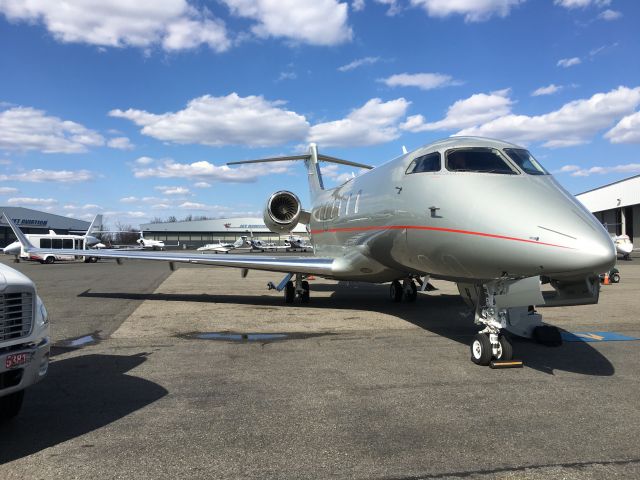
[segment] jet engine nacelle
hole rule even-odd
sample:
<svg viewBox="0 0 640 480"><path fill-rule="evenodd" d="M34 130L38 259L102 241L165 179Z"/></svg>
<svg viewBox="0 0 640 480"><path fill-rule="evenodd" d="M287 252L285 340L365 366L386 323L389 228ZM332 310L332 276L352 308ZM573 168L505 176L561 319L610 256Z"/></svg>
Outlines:
<svg viewBox="0 0 640 480"><path fill-rule="evenodd" d="M299 199L294 193L287 191L279 191L269 196L263 216L265 224L269 230L275 233L287 233L292 231L300 221L302 211L301 207L301 203Z"/></svg>

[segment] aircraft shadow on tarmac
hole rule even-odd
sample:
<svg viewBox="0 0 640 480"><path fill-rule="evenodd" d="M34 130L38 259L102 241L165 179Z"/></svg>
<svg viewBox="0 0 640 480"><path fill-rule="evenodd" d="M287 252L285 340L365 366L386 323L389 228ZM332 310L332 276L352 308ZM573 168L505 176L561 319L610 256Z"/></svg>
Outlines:
<svg viewBox="0 0 640 480"><path fill-rule="evenodd" d="M440 294L436 295L420 294L416 303L394 303L389 300L388 285L380 285L356 283L349 285L312 285L312 297L310 303L303 308L351 310L366 310L392 315L435 334L466 345L470 344L472 336L477 333L478 327L473 323L472 314L459 295ZM513 341L516 357L522 360L527 367L549 374L555 371L564 371L597 376L612 376L615 372L615 368L608 359L588 343L582 342L565 343L559 347L548 347L526 339L515 337ZM125 293L101 293L88 290L78 296L83 297L106 298L137 300L195 302L283 307L282 293L272 293L258 296L226 294L176 294L154 293L145 294ZM332 291L331 297L313 297L313 292ZM541 312L544 318L544 308Z"/></svg>
<svg viewBox="0 0 640 480"><path fill-rule="evenodd" d="M149 381L125 373L146 361L146 353L128 356L91 354L58 360L51 363L47 379L27 390L22 411L15 419L0 427L0 465L38 452L105 426L130 414L164 397L168 392L162 387ZM93 445L82 445L87 448Z"/></svg>

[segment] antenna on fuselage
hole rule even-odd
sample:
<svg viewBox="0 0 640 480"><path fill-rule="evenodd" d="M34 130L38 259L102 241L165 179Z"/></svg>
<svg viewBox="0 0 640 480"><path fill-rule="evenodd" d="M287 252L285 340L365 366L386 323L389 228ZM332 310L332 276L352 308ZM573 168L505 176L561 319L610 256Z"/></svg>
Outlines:
<svg viewBox="0 0 640 480"><path fill-rule="evenodd" d="M407 154L408 152L406 146L402 145L402 152L403 154Z"/></svg>

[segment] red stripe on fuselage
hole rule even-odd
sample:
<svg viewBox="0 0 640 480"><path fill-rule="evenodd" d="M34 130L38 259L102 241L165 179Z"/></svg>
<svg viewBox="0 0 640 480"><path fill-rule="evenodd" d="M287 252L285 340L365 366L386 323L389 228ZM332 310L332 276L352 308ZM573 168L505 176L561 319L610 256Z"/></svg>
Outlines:
<svg viewBox="0 0 640 480"><path fill-rule="evenodd" d="M325 233L353 232L362 231L389 230L402 230L407 229L432 231L470 235L514 241L539 245L549 246L567 249L573 249L572 247L536 241L534 240L507 236L480 232L438 227L407 225L392 225L388 226L373 226L357 227L335 228L324 230L313 230L309 233L313 235Z"/></svg>

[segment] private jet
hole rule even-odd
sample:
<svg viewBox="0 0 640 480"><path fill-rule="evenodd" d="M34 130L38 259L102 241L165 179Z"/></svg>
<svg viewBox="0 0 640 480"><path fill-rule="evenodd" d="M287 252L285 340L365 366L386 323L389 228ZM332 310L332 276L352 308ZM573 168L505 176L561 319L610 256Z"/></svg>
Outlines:
<svg viewBox="0 0 640 480"><path fill-rule="evenodd" d="M229 253L229 251L241 248L245 245L247 237L246 236L242 236L233 243L222 243L219 241L216 243L211 244L207 244L201 247L197 248L197 251L203 252L224 253Z"/></svg>
<svg viewBox="0 0 640 480"><path fill-rule="evenodd" d="M145 238L142 231L140 231L140 236L136 243L143 249L150 249L155 251L158 250L165 250L166 244L162 241Z"/></svg>
<svg viewBox="0 0 640 480"><path fill-rule="evenodd" d="M630 256L633 250L633 244L630 239L629 235L612 235L612 237L616 250L617 255L621 255L624 260L631 260Z"/></svg>
<svg viewBox="0 0 640 480"><path fill-rule="evenodd" d="M285 303L310 302L309 274L335 280L379 283L390 282L389 293L392 302L414 302L431 278L455 282L463 299L471 308L480 332L470 341L471 360L479 366L510 359L514 352L507 333L551 343L561 343L559 329L544 324L536 308L598 303L600 273L611 270L617 253L610 235L588 210L559 184L525 148L503 141L474 137L451 137L405 153L377 168L317 153L316 144L311 144L307 154L231 163L227 165L281 161L303 161L307 170L312 208L304 210L297 195L289 191L277 191L267 199L263 221L272 232L289 235L298 223L307 224L314 248L314 256L290 256L162 254L143 252L99 251L97 257L165 261L173 268L176 261L242 268L243 277L250 268L285 273L276 290L284 292ZM368 170L334 188L325 188L318 162L329 162ZM35 253L50 251L34 248L9 219L25 250Z"/></svg>

